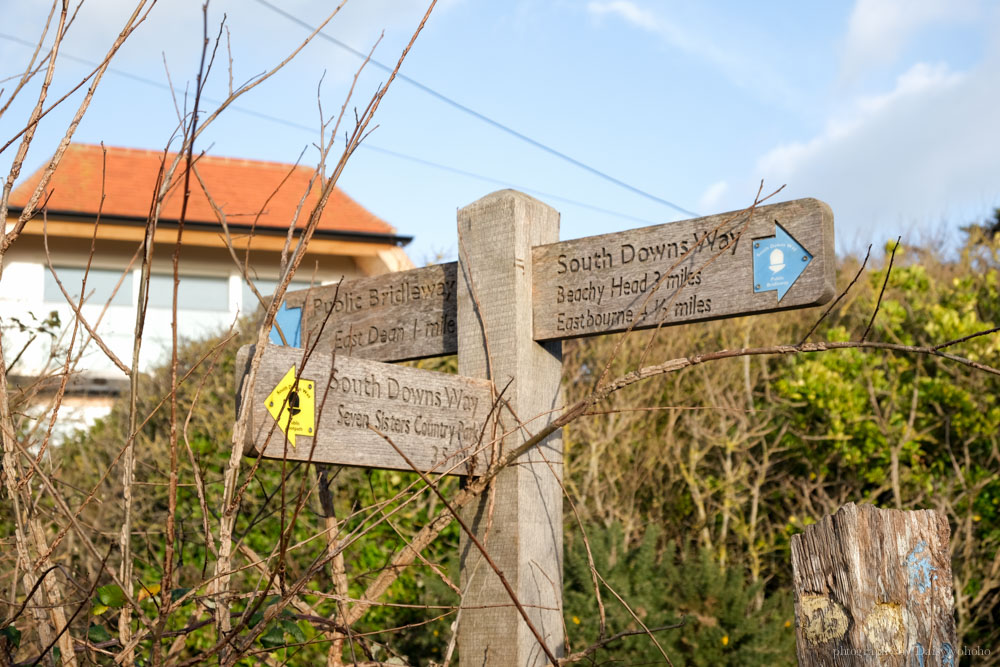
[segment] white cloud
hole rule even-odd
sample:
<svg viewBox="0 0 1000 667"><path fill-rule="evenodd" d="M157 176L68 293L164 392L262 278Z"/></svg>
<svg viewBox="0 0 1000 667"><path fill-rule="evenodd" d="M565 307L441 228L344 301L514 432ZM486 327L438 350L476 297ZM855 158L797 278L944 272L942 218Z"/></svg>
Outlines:
<svg viewBox="0 0 1000 667"><path fill-rule="evenodd" d="M191 63L197 64L201 50L204 0L175 0L154 6L112 65L140 75L150 75L162 79L164 54L174 76L185 79ZM214 41L224 15L231 39L238 79L243 62L247 63L246 77L259 74L262 64L271 65L285 57L309 34L309 30L262 4L245 0L213 0L208 9L208 34ZM384 48L393 39L408 39L426 8L425 0L364 0L360 2L348 2L323 31L366 53L385 29L386 41L376 58L394 60L397 52ZM93 61L104 55L132 12L134 3L124 3L120 0L86 0L69 31L64 47L66 53ZM17 3L19 7L7 25L12 32L33 40L44 24L48 6L38 3ZM311 26L319 25L332 12L333 6L321 7L311 0L269 0L270 4ZM308 57L322 49L323 65L336 72L337 65L343 65L345 76L352 75L358 59L318 38L308 50ZM456 0L439 3L436 12L446 11ZM220 52L224 59L226 34Z"/></svg>
<svg viewBox="0 0 1000 667"><path fill-rule="evenodd" d="M770 68L749 52L735 52L720 47L712 38L702 33L694 25L680 25L668 20L661 15L645 9L632 0L591 0L587 5L587 12L598 21L610 17L619 19L634 27L658 36L673 48L706 62L719 71L732 83L772 102L776 99L788 103L797 97L790 87Z"/></svg>
<svg viewBox="0 0 1000 667"><path fill-rule="evenodd" d="M630 0L619 0L601 1L593 0L587 4L587 13L598 19L609 16L616 17L637 28L658 35L673 47L690 54L702 57L718 66L727 67L732 65L733 58L717 49L710 41L693 36L693 31L686 30L640 7Z"/></svg>
<svg viewBox="0 0 1000 667"><path fill-rule="evenodd" d="M930 66L924 63L918 63L899 77L893 90L882 95L861 97L855 102L854 109L844 117L830 119L822 133L807 142L794 142L774 148L758 161L756 168L768 178L789 179L818 156L837 150L838 145L853 142L856 137L870 133L870 128L884 123L886 119L906 113L906 109L926 103L925 96L932 99L961 82L966 75L950 72L945 65ZM882 139L886 139L892 134L881 134Z"/></svg>
<svg viewBox="0 0 1000 667"><path fill-rule="evenodd" d="M608 2L591 1L587 4L587 11L594 16L604 16L610 14L616 15L628 22L640 28L653 32L660 30L660 23L653 14L642 9L629 0L615 0Z"/></svg>
<svg viewBox="0 0 1000 667"><path fill-rule="evenodd" d="M715 182L708 186L698 201L698 211L707 214L718 209L723 197L729 189L729 185L725 180Z"/></svg>
<svg viewBox="0 0 1000 667"><path fill-rule="evenodd" d="M811 140L780 145L760 158L753 177L764 177L769 185L788 183L787 197L815 196L829 202L834 209L840 233L868 232L878 238L907 230L909 225L941 221L948 217L963 216L996 202L1000 192L1000 125L994 120L1000 104L1000 89L994 84L1000 77L1000 57L995 54L976 69L959 74L942 65L916 64L899 77L891 92L859 100L849 114L829 121L825 129Z"/></svg>
<svg viewBox="0 0 1000 667"><path fill-rule="evenodd" d="M857 0L849 19L848 30L845 40L842 67L842 78L849 82L858 77L864 70L894 63L907 44L924 27L949 22L967 21L978 15L978 0Z"/></svg>

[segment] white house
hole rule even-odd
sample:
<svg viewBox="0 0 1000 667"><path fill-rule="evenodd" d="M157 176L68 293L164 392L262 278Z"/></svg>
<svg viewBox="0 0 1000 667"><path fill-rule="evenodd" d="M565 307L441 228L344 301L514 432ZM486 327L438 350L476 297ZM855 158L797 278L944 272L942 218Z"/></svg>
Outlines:
<svg viewBox="0 0 1000 667"><path fill-rule="evenodd" d="M39 211L4 256L0 288L0 329L12 384L22 386L62 365L66 356L51 357L54 350L64 350L70 342L73 311L55 277L74 301L78 299L85 270L90 263L82 315L125 366L131 364L140 276L140 250L162 161L169 165L174 155L155 151L74 144L69 147L48 186L44 215ZM297 226L301 228L318 196L318 186L309 187L313 169L286 164L204 156L197 161L183 230L178 298L180 336L197 337L228 330L241 313L253 312L258 304L227 247L219 215L224 215L240 262L246 261L260 293L267 297L274 289L289 226L301 206ZM379 274L413 267L401 247L410 241L336 188L327 206L291 289L353 277ZM144 368L168 358L171 333L172 263L183 196L183 168L178 168L157 227L142 354ZM95 343L86 344L64 404L86 423L106 413L114 395L125 387L125 375ZM41 178L44 165L11 192L8 230L20 214ZM35 334L33 324L48 318L55 312L63 326L57 337ZM90 337L79 328L73 347L78 350Z"/></svg>

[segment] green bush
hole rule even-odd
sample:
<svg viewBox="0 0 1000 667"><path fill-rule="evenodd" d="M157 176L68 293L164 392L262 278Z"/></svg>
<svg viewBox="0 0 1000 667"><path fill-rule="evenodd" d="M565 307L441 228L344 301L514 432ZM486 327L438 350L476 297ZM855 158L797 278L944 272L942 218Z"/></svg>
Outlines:
<svg viewBox="0 0 1000 667"><path fill-rule="evenodd" d="M654 527L648 528L639 543L631 548L625 544L620 525L607 528L592 526L587 531L596 569L607 583L600 588L607 619L606 636L642 629L635 617L650 629L682 623L678 626L653 633L673 665L708 666L731 665L745 667L795 664L795 637L791 596L788 590L765 592L762 582L752 583L741 566L722 566L710 552L685 546L678 548L674 541L658 547L663 532ZM599 641L600 617L584 542L578 534L568 541L565 556L565 619L575 651ZM662 663L662 655L647 634L642 633L617 640L592 656L597 663L612 659L627 664ZM627 602L635 616L615 597L615 592Z"/></svg>

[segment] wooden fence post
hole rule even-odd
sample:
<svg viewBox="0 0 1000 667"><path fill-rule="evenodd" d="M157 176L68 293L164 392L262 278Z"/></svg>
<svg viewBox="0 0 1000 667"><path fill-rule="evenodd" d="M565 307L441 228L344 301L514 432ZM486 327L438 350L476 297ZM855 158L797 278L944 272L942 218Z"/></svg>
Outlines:
<svg viewBox="0 0 1000 667"><path fill-rule="evenodd" d="M561 341L535 343L532 334L532 246L558 241L559 213L542 203L517 191L505 190L489 195L458 211L459 247L458 294L458 371L463 376L490 378L511 408L499 410L498 433L510 432L497 449L505 451L515 447L555 417L552 411L560 405ZM511 585L553 655L563 655L564 631L562 616L562 490L555 476L563 477L561 435L556 433L497 476L491 493L463 514ZM546 664L547 658L491 567L482 558L476 547L464 538L461 545L463 608L459 626L459 651L462 665L516 666ZM517 418L526 423L523 429L516 428ZM484 441L492 439L488 427Z"/></svg>
<svg viewBox="0 0 1000 667"><path fill-rule="evenodd" d="M958 649L953 612L953 594L949 547L949 526L945 516L930 510L911 511L887 510L850 503L792 538L791 546L795 599L797 654L800 667L867 665L910 667L953 667L958 664Z"/></svg>

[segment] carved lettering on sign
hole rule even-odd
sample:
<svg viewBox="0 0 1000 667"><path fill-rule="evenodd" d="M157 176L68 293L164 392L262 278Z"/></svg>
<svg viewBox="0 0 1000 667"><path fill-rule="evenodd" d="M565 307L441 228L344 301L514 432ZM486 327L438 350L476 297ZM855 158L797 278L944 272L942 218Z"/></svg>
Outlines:
<svg viewBox="0 0 1000 667"><path fill-rule="evenodd" d="M533 323L535 340L560 339L644 328L821 304L834 296L833 220L829 207L816 200L808 199L757 208L754 213L736 212L540 246L533 248ZM755 291L752 239L774 237L776 221L803 246L810 248L808 260L795 267L794 282L781 284L780 299L777 292Z"/></svg>
<svg viewBox="0 0 1000 667"><path fill-rule="evenodd" d="M400 361L455 353L457 346L456 302L457 270L456 263L447 263L376 277L346 280L339 285L330 285L286 293L286 305L303 308L302 344L307 347L317 340L319 351L380 361Z"/></svg>
<svg viewBox="0 0 1000 667"><path fill-rule="evenodd" d="M488 461L479 441L492 405L490 382L343 356L312 353L304 369L300 367L304 350L279 346L267 346L251 399L252 411L246 453L265 457L406 470L411 468L372 426L391 438L422 471L468 474L470 457L482 471ZM290 442L266 404L278 385L289 384L289 367L313 386L315 434L297 429L294 443ZM237 363L238 381L244 377L252 346L242 348Z"/></svg>

